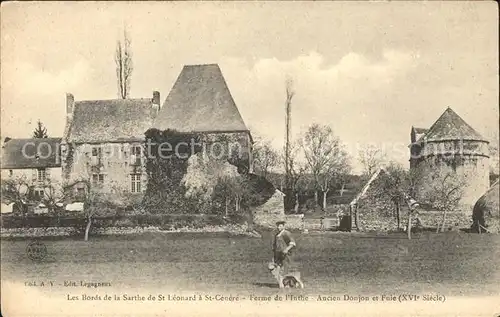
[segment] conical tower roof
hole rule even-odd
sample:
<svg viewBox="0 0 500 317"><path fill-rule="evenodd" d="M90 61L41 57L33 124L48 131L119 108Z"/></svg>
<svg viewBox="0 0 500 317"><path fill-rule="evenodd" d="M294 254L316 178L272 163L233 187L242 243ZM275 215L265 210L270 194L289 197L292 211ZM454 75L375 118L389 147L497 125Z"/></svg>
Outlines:
<svg viewBox="0 0 500 317"><path fill-rule="evenodd" d="M420 140L430 142L434 141L455 140L467 140L486 141L486 139L482 136L468 124L455 112L449 107L448 107Z"/></svg>

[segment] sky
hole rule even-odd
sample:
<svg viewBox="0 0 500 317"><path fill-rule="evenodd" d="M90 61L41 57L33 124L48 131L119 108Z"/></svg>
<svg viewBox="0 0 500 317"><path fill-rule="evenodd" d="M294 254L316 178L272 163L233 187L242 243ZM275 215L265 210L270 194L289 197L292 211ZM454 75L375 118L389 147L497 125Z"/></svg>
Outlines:
<svg viewBox="0 0 500 317"><path fill-rule="evenodd" d="M429 127L449 106L486 138L498 137L499 111L498 40L498 9L495 2L409 2L349 2L109 2L92 2L13 3L1 4L1 137L30 137L38 119L44 123L50 136L62 136L65 120L65 93L73 93L76 100L118 98L113 53L125 25L131 37L134 68L131 84L131 98L151 98L153 89L160 91L162 104L184 64L218 63L243 118L253 134L268 140L277 148L282 148L285 132L285 81L291 77L295 94L292 103L292 133L295 140L313 123L329 125L349 150L355 171L361 169L356 155L365 145L375 145L384 149L389 160L408 166L408 146L411 126Z"/></svg>

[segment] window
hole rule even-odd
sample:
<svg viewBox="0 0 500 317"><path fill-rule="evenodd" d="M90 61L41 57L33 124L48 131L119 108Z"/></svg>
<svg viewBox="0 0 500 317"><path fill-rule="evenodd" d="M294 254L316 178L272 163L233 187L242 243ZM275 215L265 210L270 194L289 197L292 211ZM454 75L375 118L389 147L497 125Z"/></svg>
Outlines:
<svg viewBox="0 0 500 317"><path fill-rule="evenodd" d="M92 176L92 180L93 184L103 184L104 182L104 174L93 174Z"/></svg>
<svg viewBox="0 0 500 317"><path fill-rule="evenodd" d="M133 193L137 193L141 192L141 174L131 174L131 192Z"/></svg>
<svg viewBox="0 0 500 317"><path fill-rule="evenodd" d="M142 151L142 147L139 145L134 145L132 148L131 157L132 161L131 163L136 165L140 165L142 161L141 162Z"/></svg>
<svg viewBox="0 0 500 317"><path fill-rule="evenodd" d="M35 190L35 193L36 199L40 200L44 198L45 194L44 190Z"/></svg>
<svg viewBox="0 0 500 317"><path fill-rule="evenodd" d="M135 155L140 156L142 152L142 147L139 145L134 145L132 148L132 154Z"/></svg>
<svg viewBox="0 0 500 317"><path fill-rule="evenodd" d="M81 187L77 187L76 190L76 197L77 201L83 201L85 199L86 193L86 192L85 188Z"/></svg>
<svg viewBox="0 0 500 317"><path fill-rule="evenodd" d="M38 169L37 172L37 181L40 182L44 182L46 180L46 176L47 174L45 169Z"/></svg>
<svg viewBox="0 0 500 317"><path fill-rule="evenodd" d="M102 152L102 148L98 146L94 147L92 149L92 156L98 156L100 157Z"/></svg>

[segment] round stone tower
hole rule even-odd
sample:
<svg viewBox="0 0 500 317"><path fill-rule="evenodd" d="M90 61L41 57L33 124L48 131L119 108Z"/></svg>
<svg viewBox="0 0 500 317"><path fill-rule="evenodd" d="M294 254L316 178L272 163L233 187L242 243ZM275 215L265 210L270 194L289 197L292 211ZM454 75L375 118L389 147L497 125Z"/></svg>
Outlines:
<svg viewBox="0 0 500 317"><path fill-rule="evenodd" d="M425 193L425 187L433 186L438 188L448 186L443 192L451 192L455 187L459 187L464 191L460 203L467 211L489 187L489 160L488 141L484 138L451 109L449 106L433 125L427 130L413 128L411 150L410 167L421 181L416 190ZM414 137L420 132L419 138Z"/></svg>

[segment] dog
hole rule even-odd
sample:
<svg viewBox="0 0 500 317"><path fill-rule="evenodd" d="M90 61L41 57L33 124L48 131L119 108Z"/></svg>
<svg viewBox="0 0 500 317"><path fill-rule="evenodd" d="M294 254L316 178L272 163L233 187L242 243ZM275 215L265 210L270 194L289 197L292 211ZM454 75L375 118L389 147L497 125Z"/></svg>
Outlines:
<svg viewBox="0 0 500 317"><path fill-rule="evenodd" d="M300 278L300 272L294 272L286 275L282 277L280 274L280 266L276 265L273 261L268 264L268 268L271 273L276 279L278 282L280 288L304 288L304 285Z"/></svg>

